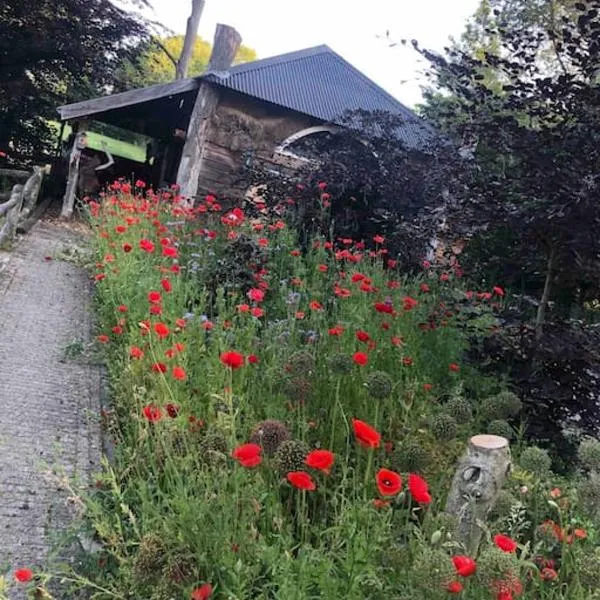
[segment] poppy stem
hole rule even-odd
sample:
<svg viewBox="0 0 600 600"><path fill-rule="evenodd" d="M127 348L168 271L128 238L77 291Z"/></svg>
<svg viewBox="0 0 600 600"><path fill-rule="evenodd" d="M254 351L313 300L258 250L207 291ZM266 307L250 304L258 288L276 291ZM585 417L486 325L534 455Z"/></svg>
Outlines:
<svg viewBox="0 0 600 600"><path fill-rule="evenodd" d="M338 378L336 385L334 406L332 416L331 433L329 447L330 450L333 451L335 438L335 426L338 414L339 398L341 382L341 378Z"/></svg>
<svg viewBox="0 0 600 600"><path fill-rule="evenodd" d="M363 484L364 490L364 498L366 502L367 496L368 485L370 480L373 462L374 448L369 448L369 453L366 470L365 471L365 476ZM378 428L379 406L377 402L375 411L374 426L376 430Z"/></svg>

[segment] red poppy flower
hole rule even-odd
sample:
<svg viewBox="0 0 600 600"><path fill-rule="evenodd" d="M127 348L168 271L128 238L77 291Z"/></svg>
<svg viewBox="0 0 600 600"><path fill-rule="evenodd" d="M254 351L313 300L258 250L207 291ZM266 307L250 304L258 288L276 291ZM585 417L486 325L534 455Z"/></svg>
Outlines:
<svg viewBox="0 0 600 600"><path fill-rule="evenodd" d="M418 305L418 301L408 296L403 298L403 307L404 311L409 311L416 307Z"/></svg>
<svg viewBox="0 0 600 600"><path fill-rule="evenodd" d="M142 250L150 253L154 251L155 247L153 242L147 239L141 239L139 243L140 249L143 249Z"/></svg>
<svg viewBox="0 0 600 600"><path fill-rule="evenodd" d="M244 362L244 356L238 352L232 351L227 351L221 354L220 359L223 364L229 367L234 370L239 368L243 366Z"/></svg>
<svg viewBox="0 0 600 600"><path fill-rule="evenodd" d="M97 339L100 343L108 343L109 339L108 335L102 334L98 336Z"/></svg>
<svg viewBox="0 0 600 600"><path fill-rule="evenodd" d="M556 571L554 569L547 567L546 567L541 570L540 575L541 579L545 581L551 581L557 579L558 575Z"/></svg>
<svg viewBox="0 0 600 600"><path fill-rule="evenodd" d="M258 318L262 318L260 317L264 316L264 311L262 308L258 307L252 307L251 311L250 311L252 316Z"/></svg>
<svg viewBox="0 0 600 600"><path fill-rule="evenodd" d="M425 293L428 293L430 290L430 288L428 284L426 283L421 283L420 286L420 290Z"/></svg>
<svg viewBox="0 0 600 600"><path fill-rule="evenodd" d="M179 380L184 381L187 377L185 370L182 367L176 366L172 368L172 374L175 379Z"/></svg>
<svg viewBox="0 0 600 600"><path fill-rule="evenodd" d="M494 286L493 289L493 293L501 297L504 296L505 293L503 289L499 286Z"/></svg>
<svg viewBox="0 0 600 600"><path fill-rule="evenodd" d="M170 331L167 325L164 324L159 322L154 325L154 330L156 334L157 334L159 338L163 339L169 335Z"/></svg>
<svg viewBox="0 0 600 600"><path fill-rule="evenodd" d="M467 556L463 555L457 555L452 558L453 563L455 568L458 575L462 577L468 577L472 575L476 572L476 565L475 561L471 558Z"/></svg>
<svg viewBox="0 0 600 600"><path fill-rule="evenodd" d="M376 448L380 446L381 438L381 434L365 422L357 419L352 419L352 425L355 437L358 443L364 447L369 448Z"/></svg>
<svg viewBox="0 0 600 600"><path fill-rule="evenodd" d="M368 356L366 353L362 352L358 352L354 353L353 358L354 363L360 366L365 366L368 362Z"/></svg>
<svg viewBox="0 0 600 600"><path fill-rule="evenodd" d="M256 364L259 362L259 358L256 355L252 354L250 355L248 355L247 359L250 364Z"/></svg>
<svg viewBox="0 0 600 600"><path fill-rule="evenodd" d="M502 534L498 534L494 536L493 540L496 546L503 551L509 553L515 552L517 548L517 543L509 537Z"/></svg>
<svg viewBox="0 0 600 600"><path fill-rule="evenodd" d="M423 383L423 388L425 392L428 392L432 390L433 386L433 385L429 383L425 383L424 385Z"/></svg>
<svg viewBox="0 0 600 600"><path fill-rule="evenodd" d="M165 408L167 413L170 418L175 418L178 416L180 408L177 404L169 403L164 406L166 407Z"/></svg>
<svg viewBox="0 0 600 600"><path fill-rule="evenodd" d="M255 467L262 463L261 448L258 444L247 443L249 444L244 444L236 448L232 453L232 457L238 461L241 466L248 468Z"/></svg>
<svg viewBox="0 0 600 600"><path fill-rule="evenodd" d="M573 533L575 537L579 539L583 539L587 538L587 533L585 529L577 528L576 528Z"/></svg>
<svg viewBox="0 0 600 600"><path fill-rule="evenodd" d="M308 467L322 471L326 474L330 474L332 465L333 465L335 458L334 454L328 450L313 450L306 456L305 463Z"/></svg>
<svg viewBox="0 0 600 600"><path fill-rule="evenodd" d="M458 581L452 581L448 583L447 588L448 592L453 593L458 593L462 592L463 588L463 585Z"/></svg>
<svg viewBox="0 0 600 600"><path fill-rule="evenodd" d="M33 572L28 568L21 568L14 571L14 576L17 581L21 583L27 583L33 579Z"/></svg>
<svg viewBox="0 0 600 600"><path fill-rule="evenodd" d="M161 279L161 285L163 289L165 292L169 292L172 290L172 286L170 281L169 280L165 278L166 279Z"/></svg>
<svg viewBox="0 0 600 600"><path fill-rule="evenodd" d="M126 305L120 305L117 310L122 313L127 312L128 308Z"/></svg>
<svg viewBox="0 0 600 600"><path fill-rule="evenodd" d="M298 489L303 490L312 491L316 489L316 485L310 474L304 471L295 471L287 474L287 479L292 485Z"/></svg>
<svg viewBox="0 0 600 600"><path fill-rule="evenodd" d="M162 410L157 406L153 404L148 404L143 409L143 414L146 419L150 422L154 423L159 421L162 417Z"/></svg>
<svg viewBox="0 0 600 600"><path fill-rule="evenodd" d="M310 302L309 306L311 310L321 310L323 309L323 305L319 302L314 300Z"/></svg>
<svg viewBox="0 0 600 600"><path fill-rule="evenodd" d="M383 468L378 471L376 476L377 486L379 491L382 496L393 496L399 493L402 487L402 479L399 473Z"/></svg>
<svg viewBox="0 0 600 600"><path fill-rule="evenodd" d="M160 292L156 291L150 291L148 294L148 301L153 304L157 304L161 302L161 296Z"/></svg>
<svg viewBox="0 0 600 600"><path fill-rule="evenodd" d="M165 373L167 370L167 366L163 363L159 362L152 364L152 371L159 373Z"/></svg>
<svg viewBox="0 0 600 600"><path fill-rule="evenodd" d="M177 248L170 246L165 246L162 251L162 255L168 257L175 258L179 255L178 254Z"/></svg>
<svg viewBox="0 0 600 600"><path fill-rule="evenodd" d="M392 304L379 302L374 304L374 307L377 312L381 313L392 314L393 312L393 308Z"/></svg>
<svg viewBox="0 0 600 600"><path fill-rule="evenodd" d="M449 370L452 372L458 372L460 371L460 367L459 365L455 363L451 363L449 366Z"/></svg>
<svg viewBox="0 0 600 600"><path fill-rule="evenodd" d="M206 583L201 586L193 590L191 596L191 600L207 600L211 597L213 593L213 589L211 583Z"/></svg>
<svg viewBox="0 0 600 600"><path fill-rule="evenodd" d="M319 264L318 267L317 267L320 272L327 272L328 270L328 266L324 264Z"/></svg>
<svg viewBox="0 0 600 600"><path fill-rule="evenodd" d="M416 474L410 472L408 480L408 485L411 495L416 502L423 504L428 504L432 501L427 482L423 478Z"/></svg>
<svg viewBox="0 0 600 600"><path fill-rule="evenodd" d="M259 303L263 301L265 296L265 292L262 289L258 288L252 288L248 291L247 295L250 300Z"/></svg>
<svg viewBox="0 0 600 600"><path fill-rule="evenodd" d="M143 350L136 346L132 346L130 349L130 357L136 359L141 359L144 355L144 354Z"/></svg>
<svg viewBox="0 0 600 600"><path fill-rule="evenodd" d="M357 339L362 342L366 342L370 340L370 336L367 332L360 330L355 333Z"/></svg>
<svg viewBox="0 0 600 600"><path fill-rule="evenodd" d="M383 244L385 240L386 239L382 236L380 235L376 235L373 237L373 241L377 244Z"/></svg>

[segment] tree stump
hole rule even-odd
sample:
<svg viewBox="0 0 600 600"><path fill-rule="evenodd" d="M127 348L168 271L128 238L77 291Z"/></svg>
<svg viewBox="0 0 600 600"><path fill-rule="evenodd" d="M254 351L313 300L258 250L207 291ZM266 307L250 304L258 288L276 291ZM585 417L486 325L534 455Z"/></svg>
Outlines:
<svg viewBox="0 0 600 600"><path fill-rule="evenodd" d="M484 434L474 436L470 439L467 451L460 461L452 485L445 511L456 519L456 533L459 541L463 543L468 553L472 556L476 555L485 526L485 519L495 503L511 467L511 458L508 439L502 437Z"/></svg>

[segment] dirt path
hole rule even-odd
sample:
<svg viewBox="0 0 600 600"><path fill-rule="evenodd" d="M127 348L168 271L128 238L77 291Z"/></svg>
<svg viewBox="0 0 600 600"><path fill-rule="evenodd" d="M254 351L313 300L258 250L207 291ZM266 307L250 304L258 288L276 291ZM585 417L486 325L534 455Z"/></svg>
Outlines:
<svg viewBox="0 0 600 600"><path fill-rule="evenodd" d="M74 264L56 258L67 245L81 242L80 234L56 223L40 222L15 246L7 263L0 254L0 576L4 568L9 567L8 580L12 581L14 568L27 567L34 569L47 559L53 536L68 524L71 510L67 491L61 483L61 474L80 477L83 483L98 463L100 440L98 421L100 394L100 369L84 361L65 358L68 352L76 354L89 343L91 336L91 286L85 271ZM23 597L19 589L8 591L10 600Z"/></svg>

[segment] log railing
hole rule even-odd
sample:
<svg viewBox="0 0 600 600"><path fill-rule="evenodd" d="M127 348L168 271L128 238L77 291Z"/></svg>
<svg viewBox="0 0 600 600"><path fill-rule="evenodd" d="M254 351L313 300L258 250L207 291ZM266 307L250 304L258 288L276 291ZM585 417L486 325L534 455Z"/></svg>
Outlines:
<svg viewBox="0 0 600 600"><path fill-rule="evenodd" d="M0 248L10 244L16 234L18 226L29 217L37 203L43 177L42 167L33 167L33 172L10 169L0 169L0 176L13 180L24 181L14 185L9 193L0 194Z"/></svg>

